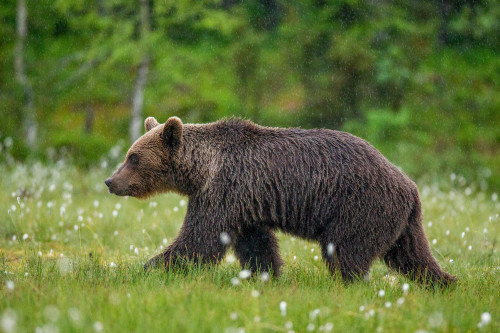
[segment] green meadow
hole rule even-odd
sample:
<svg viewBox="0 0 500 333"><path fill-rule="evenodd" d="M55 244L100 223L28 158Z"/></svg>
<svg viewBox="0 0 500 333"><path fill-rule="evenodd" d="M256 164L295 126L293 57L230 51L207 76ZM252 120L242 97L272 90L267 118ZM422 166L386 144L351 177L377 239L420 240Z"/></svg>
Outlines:
<svg viewBox="0 0 500 333"><path fill-rule="evenodd" d="M145 201L107 194L103 181L113 170L106 162L85 172L63 161L52 164L13 164L1 166L0 195L0 329L7 332L309 332L498 332L500 328L500 262L498 250L500 204L498 194L481 191L479 186L469 183L460 175L450 174L437 184L424 179L419 182L424 211L424 223L433 253L445 270L457 276L458 284L446 289L424 287L389 269L381 262L374 263L369 279L345 285L339 277L330 275L322 261L317 244L280 234L281 253L285 261L282 275L268 280L257 277L246 277L231 251L220 265L207 267L190 266L167 272L159 270L143 274L142 264L175 238L186 212L187 199L173 194L158 196Z"/></svg>

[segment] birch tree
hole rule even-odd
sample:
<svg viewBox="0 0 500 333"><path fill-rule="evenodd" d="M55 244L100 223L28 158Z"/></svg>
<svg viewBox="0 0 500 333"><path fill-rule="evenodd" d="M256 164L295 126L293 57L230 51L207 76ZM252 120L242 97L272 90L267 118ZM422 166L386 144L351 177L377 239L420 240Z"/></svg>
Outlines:
<svg viewBox="0 0 500 333"><path fill-rule="evenodd" d="M17 82L21 86L23 94L23 126L25 143L28 147L33 148L36 146L37 134L37 124L33 90L26 74L25 57L25 45L28 32L27 19L27 8L25 0L17 0L16 25L16 32L17 32L14 56L15 77Z"/></svg>
<svg viewBox="0 0 500 333"><path fill-rule="evenodd" d="M147 75L149 70L150 60L150 55L147 47L146 42L150 29L150 9L149 0L139 0L140 6L140 13L141 17L140 26L140 40L139 44L142 49L142 58L138 69L136 81L134 89L132 103L130 127L129 131L130 141L133 142L142 134L142 125L144 98L144 92L147 81Z"/></svg>

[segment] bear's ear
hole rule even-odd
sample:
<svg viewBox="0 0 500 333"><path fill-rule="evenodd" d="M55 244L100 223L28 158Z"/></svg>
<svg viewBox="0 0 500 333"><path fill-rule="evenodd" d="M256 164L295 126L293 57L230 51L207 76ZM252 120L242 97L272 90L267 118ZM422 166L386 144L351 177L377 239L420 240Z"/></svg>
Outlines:
<svg viewBox="0 0 500 333"><path fill-rule="evenodd" d="M175 150L180 146L182 138L183 125L181 120L177 117L170 117L164 125L163 130L161 136L163 143L167 148L170 148Z"/></svg>
<svg viewBox="0 0 500 333"><path fill-rule="evenodd" d="M160 124L158 122L154 117L148 117L145 121L144 125L145 127L146 132L150 131L150 130Z"/></svg>

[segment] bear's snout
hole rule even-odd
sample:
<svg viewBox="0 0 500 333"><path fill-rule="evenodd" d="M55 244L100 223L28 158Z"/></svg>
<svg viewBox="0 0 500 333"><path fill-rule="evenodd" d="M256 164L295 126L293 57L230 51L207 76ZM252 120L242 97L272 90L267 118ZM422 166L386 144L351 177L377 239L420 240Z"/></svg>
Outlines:
<svg viewBox="0 0 500 333"><path fill-rule="evenodd" d="M111 178L109 178L105 180L105 184L106 184L108 188L110 187L112 183Z"/></svg>

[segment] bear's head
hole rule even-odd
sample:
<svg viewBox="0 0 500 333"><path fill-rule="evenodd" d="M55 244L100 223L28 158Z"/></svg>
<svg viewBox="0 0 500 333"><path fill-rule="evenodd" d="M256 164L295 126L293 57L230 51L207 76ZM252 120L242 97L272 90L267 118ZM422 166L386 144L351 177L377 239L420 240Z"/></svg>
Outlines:
<svg viewBox="0 0 500 333"><path fill-rule="evenodd" d="M182 145L182 139L183 125L180 119L176 117L170 117L163 125L159 124L155 118L150 117L145 120L145 125L146 133L134 142L128 151L125 160L122 164L105 183L108 186L109 192L121 196L131 196L139 198L144 198L154 194L174 190L172 187L174 183L174 169L179 156L180 149Z"/></svg>

